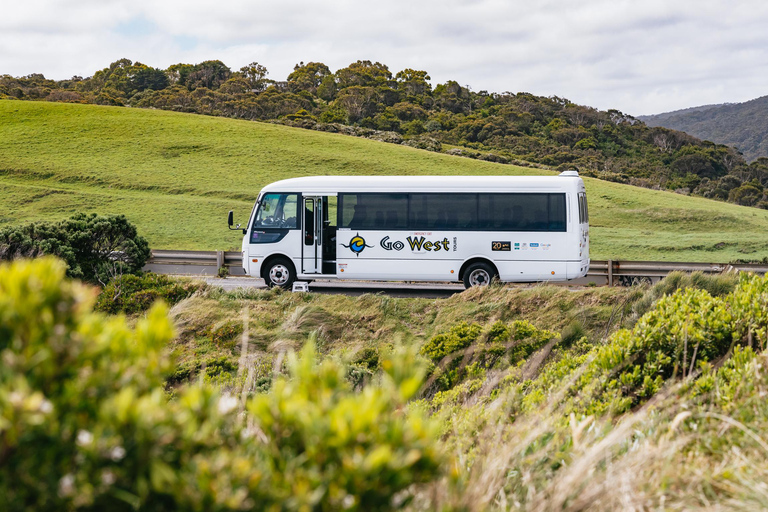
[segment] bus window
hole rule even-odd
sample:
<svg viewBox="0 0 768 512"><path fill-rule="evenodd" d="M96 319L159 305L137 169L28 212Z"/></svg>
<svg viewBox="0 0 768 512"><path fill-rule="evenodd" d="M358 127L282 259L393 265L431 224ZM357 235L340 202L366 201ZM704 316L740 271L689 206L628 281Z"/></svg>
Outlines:
<svg viewBox="0 0 768 512"><path fill-rule="evenodd" d="M410 194L410 229L421 230L443 230L476 229L477 199L477 194L469 194L461 193L455 194L439 193L431 194Z"/></svg>
<svg viewBox="0 0 768 512"><path fill-rule="evenodd" d="M478 210L479 214L478 229L487 230L511 231L556 232L566 232L566 207L565 194L526 193L513 193L511 194L483 194L479 196Z"/></svg>
<svg viewBox="0 0 768 512"><path fill-rule="evenodd" d="M273 228L294 229L298 229L297 216L297 212L298 194L266 194L262 199L254 221L253 228Z"/></svg>
<svg viewBox="0 0 768 512"><path fill-rule="evenodd" d="M337 197L333 196L329 196L324 199L325 212L324 210L324 225L335 227L337 226L337 214L338 208L337 201Z"/></svg>
<svg viewBox="0 0 768 512"><path fill-rule="evenodd" d="M305 219L304 224L304 241L305 245L314 245L315 241L315 200L311 198L306 198L304 201L305 206L304 211L304 215Z"/></svg>
<svg viewBox="0 0 768 512"><path fill-rule="evenodd" d="M364 194L339 194L340 223L342 228L359 229L374 229L378 230L393 229L407 229L408 199L408 194L389 194L368 193Z"/></svg>
<svg viewBox="0 0 768 512"><path fill-rule="evenodd" d="M565 194L549 194L548 221L547 231L562 232L566 231L566 217L567 219Z"/></svg>
<svg viewBox="0 0 768 512"><path fill-rule="evenodd" d="M578 196L579 218L579 224L588 223L588 211L586 193L579 193Z"/></svg>

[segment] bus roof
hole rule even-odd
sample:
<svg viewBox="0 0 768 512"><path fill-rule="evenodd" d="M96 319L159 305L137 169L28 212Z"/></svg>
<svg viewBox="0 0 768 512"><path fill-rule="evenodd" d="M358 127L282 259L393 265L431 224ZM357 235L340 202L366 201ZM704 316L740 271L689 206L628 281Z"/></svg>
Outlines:
<svg viewBox="0 0 768 512"><path fill-rule="evenodd" d="M513 192L517 191L566 192L584 190L583 182L576 172L571 172L555 176L323 176L292 178L271 183L263 188L261 192L292 192L326 194L341 192L463 192Z"/></svg>

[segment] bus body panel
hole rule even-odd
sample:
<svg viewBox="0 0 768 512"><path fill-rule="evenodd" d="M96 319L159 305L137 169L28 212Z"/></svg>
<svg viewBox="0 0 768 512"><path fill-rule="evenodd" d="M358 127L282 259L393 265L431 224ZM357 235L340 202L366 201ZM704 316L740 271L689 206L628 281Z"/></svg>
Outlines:
<svg viewBox="0 0 768 512"><path fill-rule="evenodd" d="M244 251L246 255L243 266L247 274L256 277L261 277L261 267L265 260L276 255L285 257L291 260L300 272L301 266L302 236L300 230L291 230L283 239L276 243L250 244L246 243ZM247 241L249 237L245 237ZM255 262L252 260L259 260Z"/></svg>
<svg viewBox="0 0 768 512"><path fill-rule="evenodd" d="M566 279L565 261L570 257L575 260L577 255L569 254L569 233L524 232L404 231L364 231L340 229L337 235L337 276L341 279L386 279L455 281L460 279L460 271L465 262L475 259L491 259L498 271L501 281L537 281L547 279Z"/></svg>

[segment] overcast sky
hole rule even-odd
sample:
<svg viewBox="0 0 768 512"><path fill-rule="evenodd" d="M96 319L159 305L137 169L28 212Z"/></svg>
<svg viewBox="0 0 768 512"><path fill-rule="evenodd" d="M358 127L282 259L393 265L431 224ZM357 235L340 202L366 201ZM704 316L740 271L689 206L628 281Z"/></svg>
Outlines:
<svg viewBox="0 0 768 512"><path fill-rule="evenodd" d="M0 11L0 73L21 76L36 72L55 79L90 75L122 57L162 69L179 62L192 64L211 59L219 59L235 71L254 60L265 66L273 80L284 80L298 62L322 61L334 71L360 59L383 62L394 73L407 67L428 71L434 85L453 79L475 91L504 92L529 92L537 95L565 97L576 103L606 109L615 108L632 115L652 114L705 104L745 101L768 94L768 3L764 0L527 0L379 0L373 3L365 0L227 0L202 2L197 0L7 0Z"/></svg>

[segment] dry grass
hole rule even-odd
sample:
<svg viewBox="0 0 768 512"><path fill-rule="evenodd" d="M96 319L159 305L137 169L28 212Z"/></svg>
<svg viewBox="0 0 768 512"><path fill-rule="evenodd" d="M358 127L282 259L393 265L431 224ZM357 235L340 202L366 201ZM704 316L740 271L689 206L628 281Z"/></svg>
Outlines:
<svg viewBox="0 0 768 512"><path fill-rule="evenodd" d="M768 431L768 374L768 356L758 356L733 379L737 384L717 386L711 394L691 395L695 374L684 381L670 382L651 401L616 418L573 415L567 404L582 391L577 382L583 370L577 370L546 391L546 398L537 408L525 408L526 381L535 382L552 363L569 350L584 350L578 343L566 348L555 339L518 366L486 371L478 384L456 386L455 400L435 408L443 424L443 444L453 458L452 468L440 482L419 491L409 510L459 510L463 511L510 510L540 511L635 510L752 510L768 508L768 443L763 432ZM211 289L175 306L173 313L180 331L179 346L190 360L207 354L206 349L220 355L223 349L211 346L204 333L233 321L243 325L235 344L224 350L235 362L237 370L232 379L221 383L242 399L282 370L286 354L311 337L324 353L353 363L368 350L381 350L397 339L416 346L464 320L485 326L522 319L556 331L581 330L591 345L602 343L617 327L630 325L636 318L636 304L643 308L665 290L688 286L711 287L724 293L734 284L732 278L715 278L706 282L692 277L654 288L566 290L550 286L523 288L495 286L468 291L443 300L399 299L377 295L354 297L288 293L277 291L227 293ZM428 401L413 407L431 407Z"/></svg>

